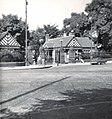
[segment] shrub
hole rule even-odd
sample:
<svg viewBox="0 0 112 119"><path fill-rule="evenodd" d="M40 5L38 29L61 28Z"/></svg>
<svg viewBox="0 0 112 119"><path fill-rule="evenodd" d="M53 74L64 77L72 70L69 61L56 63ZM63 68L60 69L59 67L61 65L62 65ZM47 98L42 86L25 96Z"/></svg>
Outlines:
<svg viewBox="0 0 112 119"><path fill-rule="evenodd" d="M83 59L90 59L90 53L83 53L81 54L82 58Z"/></svg>
<svg viewBox="0 0 112 119"><path fill-rule="evenodd" d="M13 61L13 57L12 54L8 53L6 54L4 54L1 58L1 62L12 62Z"/></svg>
<svg viewBox="0 0 112 119"><path fill-rule="evenodd" d="M112 53L111 53L104 51L100 51L98 52L94 52L93 54L93 58L98 58L96 57L105 58L112 58Z"/></svg>
<svg viewBox="0 0 112 119"><path fill-rule="evenodd" d="M18 51L14 51L13 53L12 51L13 58L13 62L19 62L24 61L24 59L23 55L19 52Z"/></svg>
<svg viewBox="0 0 112 119"><path fill-rule="evenodd" d="M24 61L24 58L22 54L18 51L12 51L12 52L9 50L1 50L0 53L0 62L19 62Z"/></svg>
<svg viewBox="0 0 112 119"><path fill-rule="evenodd" d="M102 58L112 58L112 54L108 53L104 53L103 55L102 53Z"/></svg>

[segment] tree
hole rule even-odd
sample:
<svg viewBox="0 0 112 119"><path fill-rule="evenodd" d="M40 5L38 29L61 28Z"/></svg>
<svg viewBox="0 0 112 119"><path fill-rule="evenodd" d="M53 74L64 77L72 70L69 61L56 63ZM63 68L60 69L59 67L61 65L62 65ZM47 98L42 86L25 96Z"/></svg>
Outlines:
<svg viewBox="0 0 112 119"><path fill-rule="evenodd" d="M49 37L50 38L54 38L58 36L60 32L57 28L57 26L53 25L44 25L44 27L42 28L39 27L35 30L37 31L31 31L31 37L30 35L31 38L30 43L33 49L37 50L38 51L39 51L39 47L43 44L44 44L44 43L46 39L46 36L48 33Z"/></svg>
<svg viewBox="0 0 112 119"><path fill-rule="evenodd" d="M34 58L36 62L38 57L40 53L39 50L41 45L42 47L42 45L45 41L45 32L43 28L38 27L35 32L35 30L34 30L30 32L30 45L33 51L34 50L35 51Z"/></svg>
<svg viewBox="0 0 112 119"><path fill-rule="evenodd" d="M58 25L57 27L54 23L54 25L44 25L44 28L45 34L48 34L50 38L55 38L60 35L60 32L58 28L57 29Z"/></svg>
<svg viewBox="0 0 112 119"><path fill-rule="evenodd" d="M41 49L43 44L44 44L46 40L46 36L49 35L49 38L54 38L58 36L60 32L57 28L57 26L53 25L44 25L43 28L38 27L35 32L33 29L33 32L32 30L30 34L32 35L30 35L31 39L30 40L30 44L33 50L35 50L35 59L37 59L37 57L38 57L40 53L40 49Z"/></svg>
<svg viewBox="0 0 112 119"><path fill-rule="evenodd" d="M107 51L108 51L112 50L112 0L94 0L89 4L88 4L85 10L88 14L88 18L90 18L91 22L91 29L93 29L97 31L98 33L98 37L97 42L99 45L100 43L102 47L101 48Z"/></svg>
<svg viewBox="0 0 112 119"><path fill-rule="evenodd" d="M87 14L82 13L78 14L79 13L71 13L71 18L65 18L63 22L64 24L64 29L63 29L66 34L66 35L70 35L68 34L71 33L75 35L76 36L83 36L85 31L85 29L86 31L89 25L88 19L86 15Z"/></svg>
<svg viewBox="0 0 112 119"><path fill-rule="evenodd" d="M12 15L10 14L6 16L4 15L2 15L2 18L0 20L0 32L2 32L6 31L10 32L12 36L16 36L15 35L17 36L17 40L23 49L25 46L25 22L21 20L23 19L17 17L19 16L16 15ZM29 30L28 32L28 39L30 37Z"/></svg>

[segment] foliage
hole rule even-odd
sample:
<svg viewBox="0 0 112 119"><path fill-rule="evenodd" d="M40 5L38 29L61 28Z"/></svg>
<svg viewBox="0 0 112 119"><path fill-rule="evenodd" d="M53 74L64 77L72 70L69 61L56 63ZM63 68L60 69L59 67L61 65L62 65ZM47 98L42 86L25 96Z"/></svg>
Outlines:
<svg viewBox="0 0 112 119"><path fill-rule="evenodd" d="M13 51L12 53L13 57L13 62L19 62L24 61L24 56L21 52L17 51Z"/></svg>
<svg viewBox="0 0 112 119"><path fill-rule="evenodd" d="M45 34L48 34L50 38L55 38L60 35L60 32L58 28L57 27L59 26L53 25L44 25L44 28Z"/></svg>
<svg viewBox="0 0 112 119"><path fill-rule="evenodd" d="M32 32L31 30L30 37L31 37L30 44L32 48L32 50L35 50L35 55L34 56L36 60L39 55L39 50L40 46L46 41L44 40L45 34L43 28L40 28L38 27L35 32L34 29Z"/></svg>
<svg viewBox="0 0 112 119"><path fill-rule="evenodd" d="M1 51L0 52L0 62L19 62L24 61L24 56L22 55L23 54L18 51L12 51L12 52L8 50L3 50Z"/></svg>
<svg viewBox="0 0 112 119"><path fill-rule="evenodd" d="M90 53L82 53L81 56L82 54L82 59L90 59Z"/></svg>
<svg viewBox="0 0 112 119"><path fill-rule="evenodd" d="M32 49L36 51L36 56L34 57L38 57L40 52L39 50L40 50L42 45L43 45L46 40L47 34L49 38L54 38L58 36L60 32L57 28L57 26L53 25L44 25L44 27L42 28L38 27L35 32L34 30L32 31L31 31L30 35L31 39L30 40L30 44L32 47Z"/></svg>
<svg viewBox="0 0 112 119"><path fill-rule="evenodd" d="M39 44L37 45L41 45L45 42L46 38L45 40L47 34L48 36L49 34L49 38L54 38L58 36L60 32L57 28L57 26L53 25L44 25L44 27L42 28L38 27L35 32L34 30L32 31L31 32L31 41L30 42L32 45L36 43L35 42Z"/></svg>
<svg viewBox="0 0 112 119"><path fill-rule="evenodd" d="M53 38L57 37L60 33L60 32L57 28L57 26L53 25L44 25L44 27L42 28L38 27L35 32L34 30L32 31L31 32L31 40L30 41L31 45L36 45L34 44L39 45L36 47L38 47L44 43L46 39L46 34L47 36L48 34L49 38Z"/></svg>
<svg viewBox="0 0 112 119"><path fill-rule="evenodd" d="M63 34L65 33L67 35L72 34L79 37L82 36L87 36L91 38L89 34L95 31L97 32L98 36L97 38L93 39L93 40L96 44L100 44L101 46L102 47L98 50L102 50L103 49L107 51L112 51L112 0L92 0L92 2L86 6L85 11L87 13L79 13L81 14L75 13L71 13L71 17L69 18L65 18L63 22L64 26L64 28L62 30Z"/></svg>
<svg viewBox="0 0 112 119"><path fill-rule="evenodd" d="M97 30L98 34L98 40L97 42L101 44L102 44L102 48L106 50L111 50L112 48L112 0L94 0L89 4L88 4L85 10L88 14L88 17L91 18L91 27L95 30Z"/></svg>
<svg viewBox="0 0 112 119"><path fill-rule="evenodd" d="M11 53L9 53L2 55L0 52L0 58L1 56L0 62L12 62L13 61L13 57Z"/></svg>
<svg viewBox="0 0 112 119"><path fill-rule="evenodd" d="M39 34L37 30L35 31L31 31L30 35L31 34L30 46L31 44L32 48L32 49L37 50L38 50L40 45L39 38Z"/></svg>
<svg viewBox="0 0 112 119"><path fill-rule="evenodd" d="M6 31L10 32L12 36L15 36L16 34L17 40L23 49L25 46L25 22L21 20L23 19L19 18L17 17L19 16L10 14L6 16L4 15L2 15L2 18L0 20L0 31L1 33ZM28 39L30 37L29 32L28 30Z"/></svg>
<svg viewBox="0 0 112 119"><path fill-rule="evenodd" d="M65 18L63 22L64 24L64 33L65 31L66 35L69 35L71 33L75 35L76 36L80 36L78 37L82 36L83 36L83 35L85 31L85 29L86 31L89 25L88 19L86 15L87 14L81 13L82 14L75 13L71 13L71 18Z"/></svg>

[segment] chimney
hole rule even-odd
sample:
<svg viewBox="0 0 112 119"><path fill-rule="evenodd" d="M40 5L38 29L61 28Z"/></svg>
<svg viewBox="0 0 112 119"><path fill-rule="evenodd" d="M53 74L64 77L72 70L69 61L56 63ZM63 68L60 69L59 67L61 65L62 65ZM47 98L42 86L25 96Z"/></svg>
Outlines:
<svg viewBox="0 0 112 119"><path fill-rule="evenodd" d="M45 39L46 43L49 39L49 34L46 34Z"/></svg>

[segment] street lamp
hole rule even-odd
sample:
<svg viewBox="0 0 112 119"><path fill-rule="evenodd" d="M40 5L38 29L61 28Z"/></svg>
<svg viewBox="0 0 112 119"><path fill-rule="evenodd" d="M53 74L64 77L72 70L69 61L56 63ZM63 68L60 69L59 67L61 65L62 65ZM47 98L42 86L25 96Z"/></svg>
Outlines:
<svg viewBox="0 0 112 119"><path fill-rule="evenodd" d="M26 55L25 60L25 65L28 66L28 52L27 39L27 7L28 3L27 0L25 0L25 18L26 16L25 21L25 57Z"/></svg>

